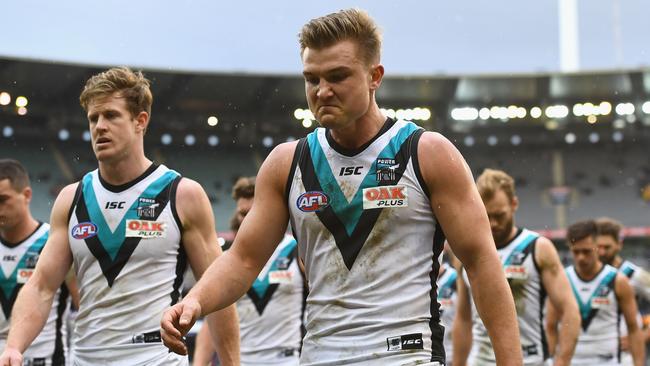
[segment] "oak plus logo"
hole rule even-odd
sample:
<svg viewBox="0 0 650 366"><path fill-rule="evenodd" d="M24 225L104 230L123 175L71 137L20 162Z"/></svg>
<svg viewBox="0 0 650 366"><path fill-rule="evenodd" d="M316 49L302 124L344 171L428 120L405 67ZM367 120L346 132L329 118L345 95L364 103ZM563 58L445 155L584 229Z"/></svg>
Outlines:
<svg viewBox="0 0 650 366"><path fill-rule="evenodd" d="M144 239L155 238L162 238L166 237L166 226L164 222L160 222L144 220L126 220L126 230L125 237L139 237Z"/></svg>
<svg viewBox="0 0 650 366"><path fill-rule="evenodd" d="M408 207L408 192L406 186L397 185L395 186L382 186L363 189L363 210L380 208L401 207Z"/></svg>
<svg viewBox="0 0 650 366"><path fill-rule="evenodd" d="M326 208L329 204L329 200L328 196L324 193L319 191L311 191L301 194L298 198L296 204L299 209L304 212L313 212L320 211Z"/></svg>

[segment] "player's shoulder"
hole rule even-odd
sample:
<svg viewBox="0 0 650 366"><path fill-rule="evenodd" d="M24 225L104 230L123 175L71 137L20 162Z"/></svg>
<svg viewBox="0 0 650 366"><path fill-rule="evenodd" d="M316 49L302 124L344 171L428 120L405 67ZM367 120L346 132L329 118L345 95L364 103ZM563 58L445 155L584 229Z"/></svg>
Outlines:
<svg viewBox="0 0 650 366"><path fill-rule="evenodd" d="M179 180L176 190L175 203L180 213L186 211L184 208L189 208L190 210L199 206L200 205L210 205L207 194L201 184L191 178L183 177Z"/></svg>
<svg viewBox="0 0 650 366"><path fill-rule="evenodd" d="M424 131L421 136L418 143L420 149L436 151L452 150L456 150L456 149L451 141L441 134L437 132L428 131Z"/></svg>
<svg viewBox="0 0 650 366"><path fill-rule="evenodd" d="M270 177L274 177L283 183L288 175L293 162L297 147L302 140L298 140L296 141L286 142L278 145L271 151L264 161L258 175L258 182L264 182Z"/></svg>

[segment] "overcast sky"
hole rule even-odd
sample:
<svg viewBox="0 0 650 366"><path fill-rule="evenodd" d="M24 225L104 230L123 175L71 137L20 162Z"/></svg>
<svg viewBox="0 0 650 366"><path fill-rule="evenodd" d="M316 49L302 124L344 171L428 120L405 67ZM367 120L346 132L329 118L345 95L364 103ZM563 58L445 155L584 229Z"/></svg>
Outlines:
<svg viewBox="0 0 650 366"><path fill-rule="evenodd" d="M384 34L383 61L388 74L470 74L554 71L560 70L558 12L558 0L531 1L527 0L460 0L448 1L398 0L349 1L335 0L315 2L303 1L133 0L81 1L24 0L3 2L1 13L0 56L61 61L86 64L121 65L160 69L235 72L294 74L301 72L296 33L308 19L344 8L356 6L368 10L381 26ZM586 70L650 66L650 0L578 0L580 67Z"/></svg>

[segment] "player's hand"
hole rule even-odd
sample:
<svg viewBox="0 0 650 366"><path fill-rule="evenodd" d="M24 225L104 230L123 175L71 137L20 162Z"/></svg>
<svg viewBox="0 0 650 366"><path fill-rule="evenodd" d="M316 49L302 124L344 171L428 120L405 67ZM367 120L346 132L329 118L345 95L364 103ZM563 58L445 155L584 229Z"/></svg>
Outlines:
<svg viewBox="0 0 650 366"><path fill-rule="evenodd" d="M6 347L3 352L0 356L0 366L23 366L23 358L22 354L18 350L14 348Z"/></svg>
<svg viewBox="0 0 650 366"><path fill-rule="evenodd" d="M621 338L620 336L620 341L621 351L625 352L629 352L629 344L628 337L626 336L622 336Z"/></svg>
<svg viewBox="0 0 650 366"><path fill-rule="evenodd" d="M161 321L161 335L163 343L172 351L178 354L187 355L188 353L187 347L184 342L185 335L192 327L201 314L201 306L197 301L187 298L168 309L163 315ZM0 366L5 366L1 364Z"/></svg>

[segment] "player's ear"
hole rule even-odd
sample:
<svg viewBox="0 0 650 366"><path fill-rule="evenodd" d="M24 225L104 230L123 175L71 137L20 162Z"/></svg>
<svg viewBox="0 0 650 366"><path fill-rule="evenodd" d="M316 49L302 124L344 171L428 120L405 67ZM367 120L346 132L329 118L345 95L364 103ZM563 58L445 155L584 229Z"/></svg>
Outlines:
<svg viewBox="0 0 650 366"><path fill-rule="evenodd" d="M371 79L370 84L370 88L371 90L375 90L379 88L383 79L384 73L384 69L383 65L379 64L375 64L377 65L372 65L370 68L370 75Z"/></svg>
<svg viewBox="0 0 650 366"><path fill-rule="evenodd" d="M149 121L149 115L146 111L142 111L135 117L136 125L136 131L140 132L145 133L147 129Z"/></svg>

